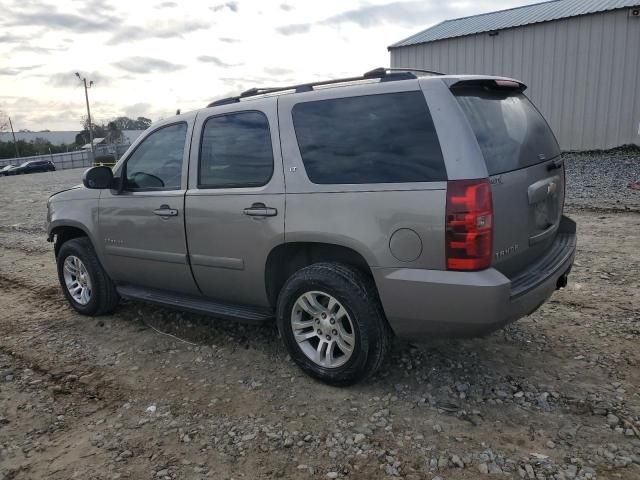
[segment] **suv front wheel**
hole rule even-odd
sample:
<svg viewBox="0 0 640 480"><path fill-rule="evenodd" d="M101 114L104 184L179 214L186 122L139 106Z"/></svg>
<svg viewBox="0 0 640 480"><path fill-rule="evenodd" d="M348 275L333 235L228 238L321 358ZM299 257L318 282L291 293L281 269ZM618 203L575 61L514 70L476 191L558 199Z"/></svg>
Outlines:
<svg viewBox="0 0 640 480"><path fill-rule="evenodd" d="M90 240L86 237L70 239L61 245L57 258L57 264L59 280L64 293L71 306L81 314L93 316L112 312L120 301L113 283L102 267L95 252Z"/></svg>
<svg viewBox="0 0 640 480"><path fill-rule="evenodd" d="M292 358L305 372L318 379L332 385L351 385L374 373L383 362L390 345L391 333L383 314L372 280L357 270L347 265L331 263L318 263L301 269L289 278L278 297L277 318L279 331Z"/></svg>

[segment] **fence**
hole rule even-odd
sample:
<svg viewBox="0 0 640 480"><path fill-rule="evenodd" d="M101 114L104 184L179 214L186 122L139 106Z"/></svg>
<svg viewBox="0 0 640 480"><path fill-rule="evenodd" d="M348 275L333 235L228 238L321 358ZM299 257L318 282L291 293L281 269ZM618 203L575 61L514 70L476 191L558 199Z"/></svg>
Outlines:
<svg viewBox="0 0 640 480"><path fill-rule="evenodd" d="M51 160L54 164L57 170L87 167L94 165L91 156L91 151L87 150L79 150L79 151L24 157L5 159L0 159L0 168L9 165L19 165L25 162L33 160ZM108 145L106 146L97 146L95 149L95 158L97 162L116 162L124 152L128 149L129 145Z"/></svg>

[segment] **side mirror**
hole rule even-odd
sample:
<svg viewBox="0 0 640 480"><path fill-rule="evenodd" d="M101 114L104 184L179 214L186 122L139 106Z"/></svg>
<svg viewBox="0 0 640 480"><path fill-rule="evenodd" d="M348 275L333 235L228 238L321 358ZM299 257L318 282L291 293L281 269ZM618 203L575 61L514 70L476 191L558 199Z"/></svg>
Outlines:
<svg viewBox="0 0 640 480"><path fill-rule="evenodd" d="M88 169L84 172L82 180L84 187L91 189L104 189L111 188L113 181L113 173L110 167L104 166L97 166Z"/></svg>

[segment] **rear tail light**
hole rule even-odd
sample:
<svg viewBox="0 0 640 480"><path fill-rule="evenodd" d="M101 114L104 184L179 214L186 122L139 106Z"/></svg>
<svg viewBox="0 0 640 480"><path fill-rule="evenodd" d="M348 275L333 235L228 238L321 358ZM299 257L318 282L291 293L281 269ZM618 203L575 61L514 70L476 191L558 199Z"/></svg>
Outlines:
<svg viewBox="0 0 640 480"><path fill-rule="evenodd" d="M492 257L493 225L493 213L491 187L487 178L479 180L456 180L448 182L447 191L446 222L446 244L447 270L472 271L490 268Z"/></svg>

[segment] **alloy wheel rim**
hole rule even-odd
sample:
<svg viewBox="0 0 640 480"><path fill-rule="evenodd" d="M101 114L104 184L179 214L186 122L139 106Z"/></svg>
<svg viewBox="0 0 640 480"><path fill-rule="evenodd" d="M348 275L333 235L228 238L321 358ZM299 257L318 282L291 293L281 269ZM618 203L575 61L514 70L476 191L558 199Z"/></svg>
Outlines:
<svg viewBox="0 0 640 480"><path fill-rule="evenodd" d="M65 260L63 266L63 274L67 290L74 301L81 305L87 305L91 299L92 291L92 283L88 272L83 262L77 256L68 256Z"/></svg>
<svg viewBox="0 0 640 480"><path fill-rule="evenodd" d="M294 303L291 314L291 326L294 337L299 347L306 357L318 365L325 368L337 368L348 362L352 355L355 347L355 329L350 315L341 303L334 297L327 293L319 291L310 291L302 294Z"/></svg>

